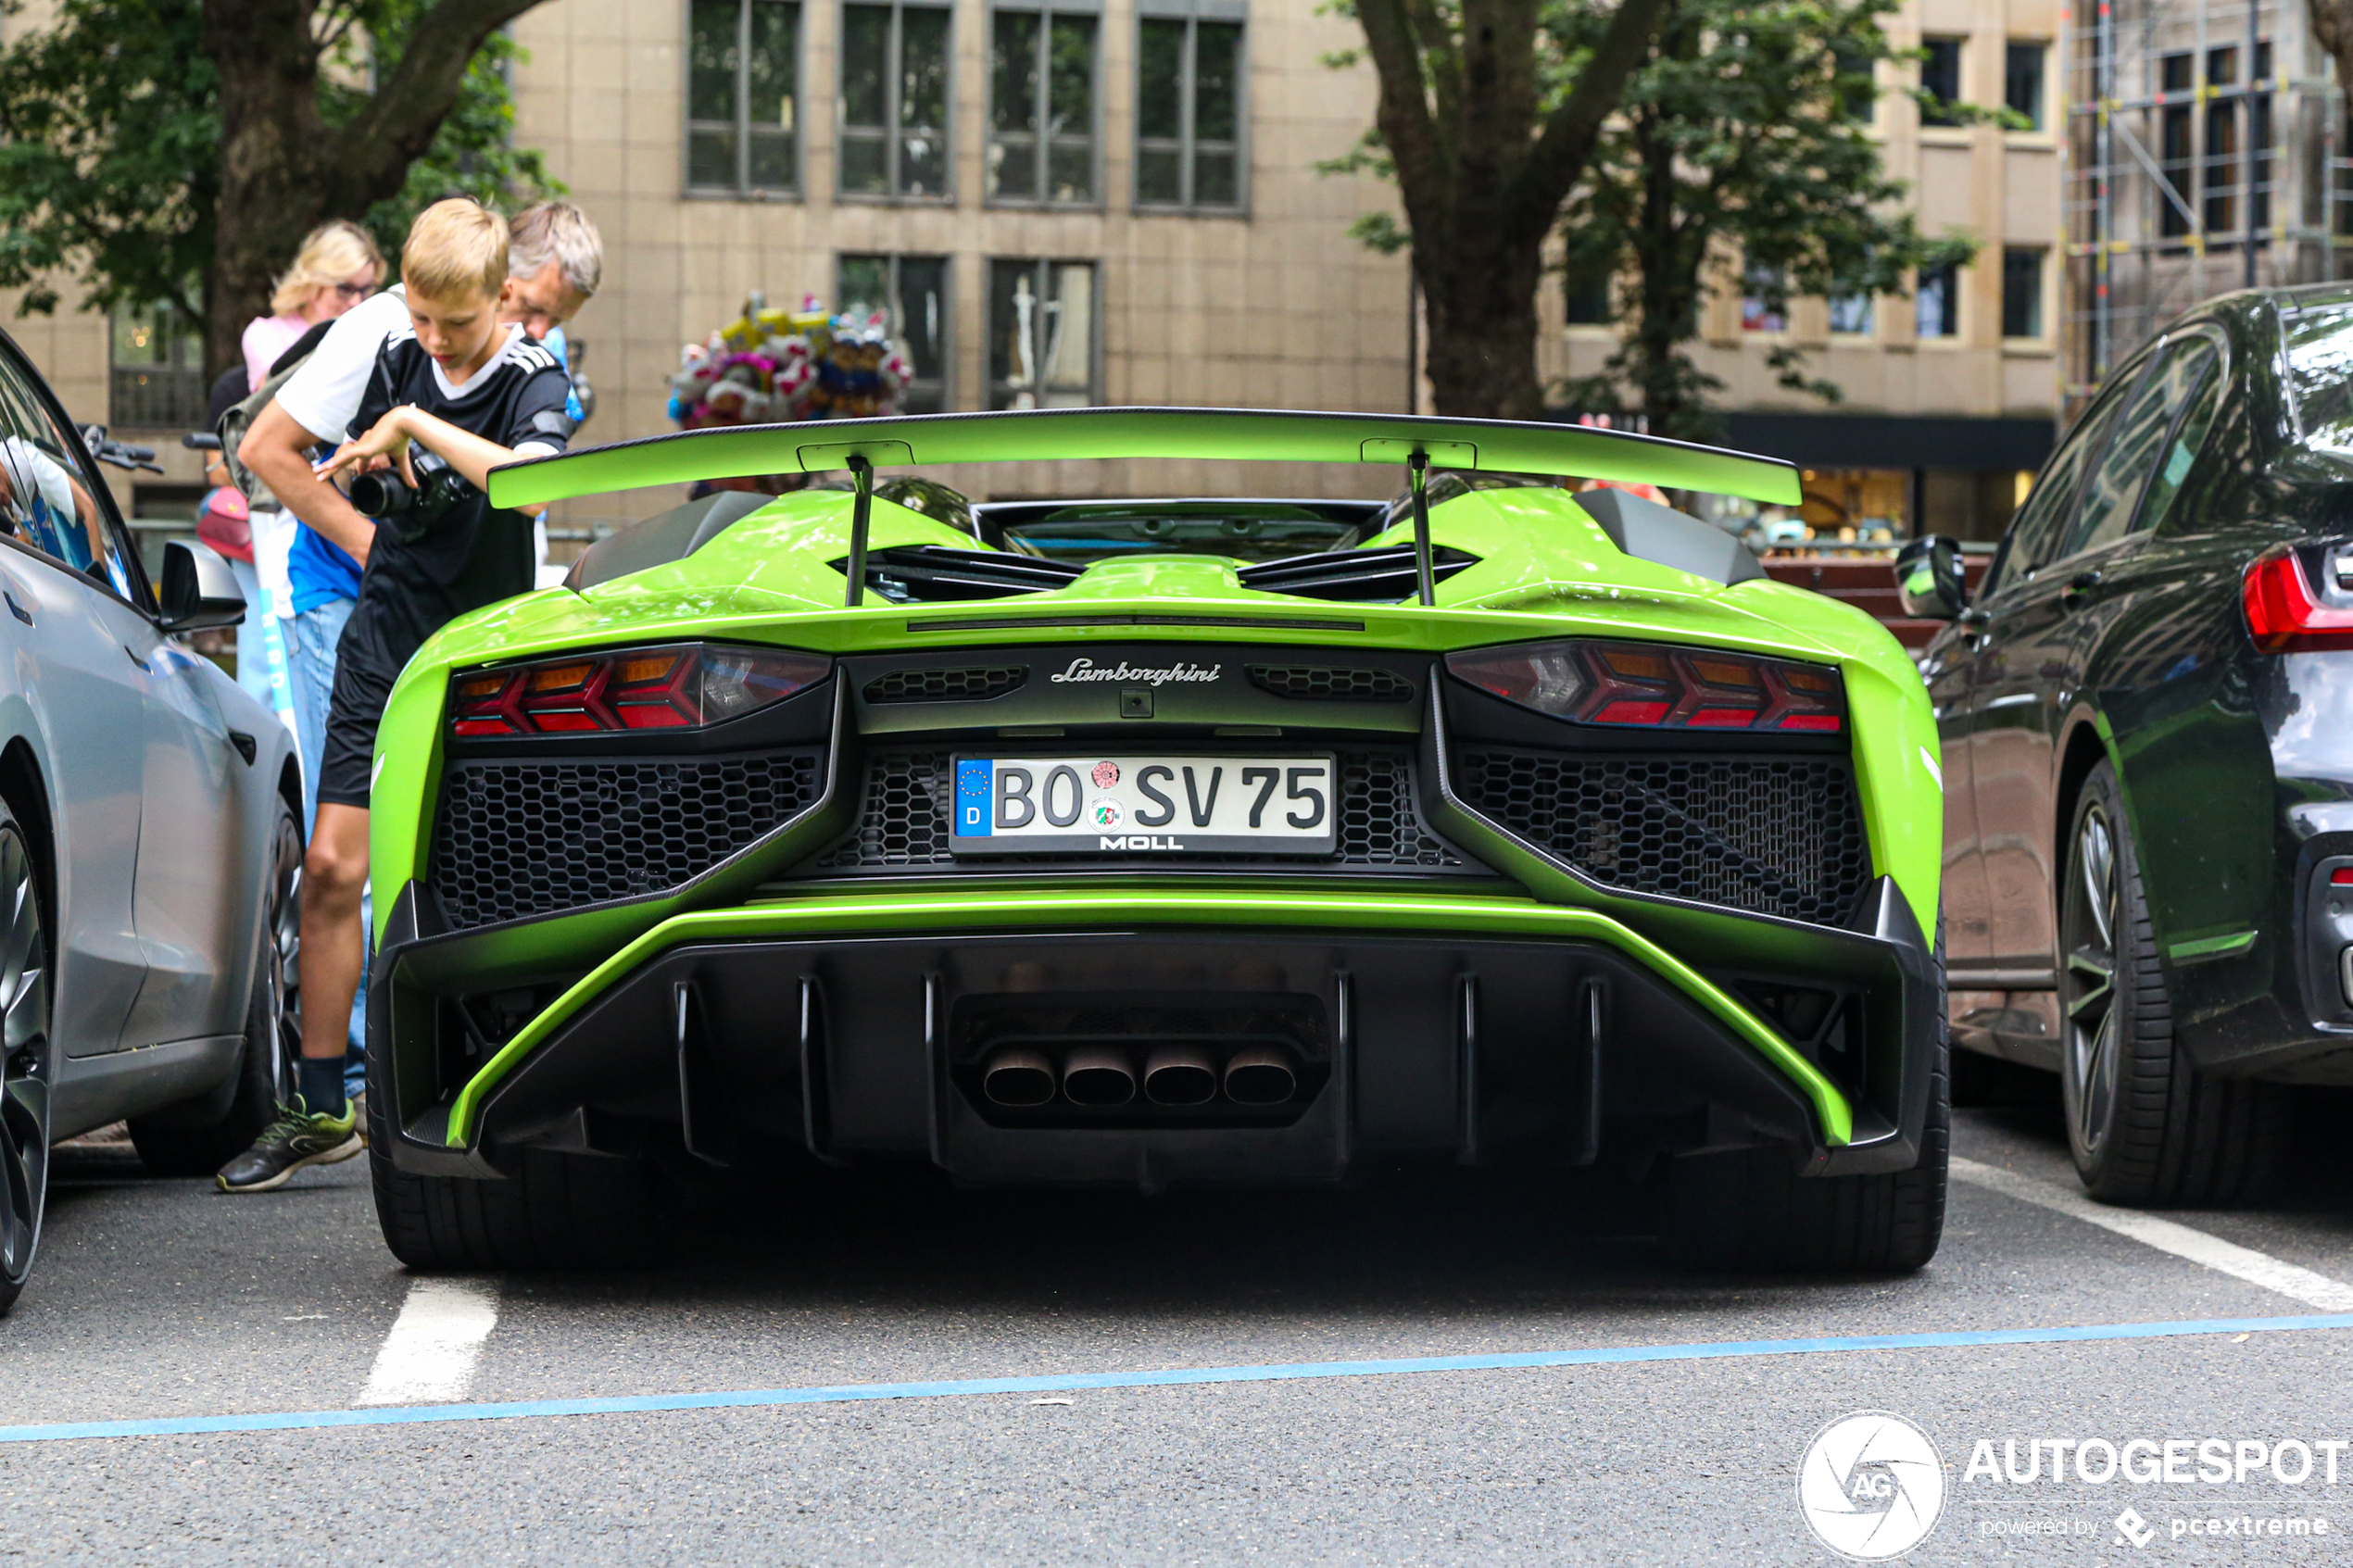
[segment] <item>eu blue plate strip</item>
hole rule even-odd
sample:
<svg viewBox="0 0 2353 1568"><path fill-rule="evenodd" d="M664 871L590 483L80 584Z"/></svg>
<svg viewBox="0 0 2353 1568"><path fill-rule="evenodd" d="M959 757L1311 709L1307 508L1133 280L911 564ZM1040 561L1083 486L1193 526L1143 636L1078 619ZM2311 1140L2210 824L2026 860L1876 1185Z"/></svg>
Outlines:
<svg viewBox="0 0 2353 1568"><path fill-rule="evenodd" d="M1872 1350L1969 1348L2178 1337L2219 1334L2299 1331L2353 1327L2353 1313L2177 1321L2098 1325L1598 1348L1567 1350L766 1389L0 1426L0 1443L377 1426L540 1417L753 1408L836 1402L1395 1375L1408 1374L1552 1368Z"/></svg>

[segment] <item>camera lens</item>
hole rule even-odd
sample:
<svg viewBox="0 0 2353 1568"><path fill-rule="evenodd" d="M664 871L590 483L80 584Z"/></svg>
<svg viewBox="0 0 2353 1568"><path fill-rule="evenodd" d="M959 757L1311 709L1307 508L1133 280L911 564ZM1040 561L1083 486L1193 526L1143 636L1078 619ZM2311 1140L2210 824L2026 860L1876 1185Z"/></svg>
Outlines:
<svg viewBox="0 0 2353 1568"><path fill-rule="evenodd" d="M388 470L357 475L350 483L348 497L355 509L363 515L373 518L384 518L405 510L412 499L411 490L396 474Z"/></svg>

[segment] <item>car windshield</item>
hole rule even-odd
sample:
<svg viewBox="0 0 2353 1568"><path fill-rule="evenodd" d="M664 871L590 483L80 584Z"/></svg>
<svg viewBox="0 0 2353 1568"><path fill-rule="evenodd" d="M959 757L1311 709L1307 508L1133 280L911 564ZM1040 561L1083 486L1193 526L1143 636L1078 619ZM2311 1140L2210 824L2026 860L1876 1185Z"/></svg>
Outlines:
<svg viewBox="0 0 2353 1568"><path fill-rule="evenodd" d="M1131 555L1201 554L1252 562L1350 547L1365 534L1363 518L1333 514L1305 505L1225 501L1156 502L1073 505L1039 511L1025 507L1020 516L995 518L1007 549L1080 565Z"/></svg>
<svg viewBox="0 0 2353 1568"><path fill-rule="evenodd" d="M2305 442L2314 447L2353 454L2353 298L2283 310L2282 330L2297 420Z"/></svg>

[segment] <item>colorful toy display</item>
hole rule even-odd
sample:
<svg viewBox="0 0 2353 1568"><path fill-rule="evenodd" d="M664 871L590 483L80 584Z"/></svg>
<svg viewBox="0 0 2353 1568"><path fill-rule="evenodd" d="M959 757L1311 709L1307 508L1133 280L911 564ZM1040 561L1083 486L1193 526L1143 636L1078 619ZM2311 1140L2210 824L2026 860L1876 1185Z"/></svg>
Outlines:
<svg viewBox="0 0 2353 1568"><path fill-rule="evenodd" d="M829 315L813 294L805 295L799 311L768 307L763 295L754 292L741 317L706 340L682 348L680 371L671 379L670 416L682 429L893 415L913 370L905 354L890 338L885 313Z"/></svg>

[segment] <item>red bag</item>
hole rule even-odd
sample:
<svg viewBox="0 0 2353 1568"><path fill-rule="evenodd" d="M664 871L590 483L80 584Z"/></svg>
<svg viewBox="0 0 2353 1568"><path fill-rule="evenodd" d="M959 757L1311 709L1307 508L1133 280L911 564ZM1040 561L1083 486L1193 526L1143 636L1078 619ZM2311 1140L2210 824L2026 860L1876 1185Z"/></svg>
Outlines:
<svg viewBox="0 0 2353 1568"><path fill-rule="evenodd" d="M213 489L205 498L196 521L198 538L224 557L251 563L254 558L250 517L246 498L235 489L225 486Z"/></svg>

